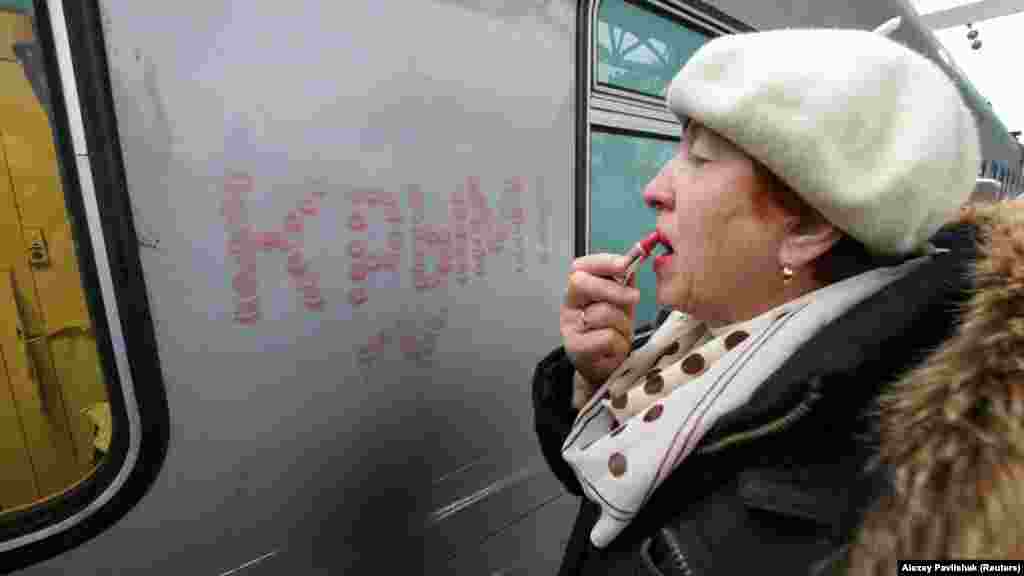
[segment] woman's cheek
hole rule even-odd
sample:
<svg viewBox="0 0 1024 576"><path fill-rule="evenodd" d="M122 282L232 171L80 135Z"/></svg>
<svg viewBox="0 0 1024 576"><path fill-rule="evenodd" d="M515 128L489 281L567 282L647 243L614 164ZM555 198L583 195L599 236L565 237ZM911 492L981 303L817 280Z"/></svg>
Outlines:
<svg viewBox="0 0 1024 576"><path fill-rule="evenodd" d="M689 280L692 270L686 255L677 251L672 256L667 266L661 271L659 285L659 292L667 305L678 306L687 298L685 293L688 288Z"/></svg>

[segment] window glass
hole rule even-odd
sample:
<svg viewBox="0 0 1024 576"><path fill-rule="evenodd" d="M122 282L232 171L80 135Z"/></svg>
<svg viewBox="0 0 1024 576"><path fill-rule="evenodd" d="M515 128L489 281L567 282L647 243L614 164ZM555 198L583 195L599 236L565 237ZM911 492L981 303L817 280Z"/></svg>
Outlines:
<svg viewBox="0 0 1024 576"><path fill-rule="evenodd" d="M708 36L687 28L678 22L658 15L623 0L603 0L599 9L597 31L597 51L598 55L596 75L598 82L663 98L669 82L693 53L708 40Z"/></svg>
<svg viewBox="0 0 1024 576"><path fill-rule="evenodd" d="M31 2L0 0L0 472L0 514L58 495L92 473L110 447L112 428L110 405L78 266L76 237L67 208L53 136L48 93L34 30Z"/></svg>
<svg viewBox="0 0 1024 576"><path fill-rule="evenodd" d="M642 196L644 187L675 154L678 146L676 141L596 131L592 132L591 147L590 244L590 253L608 252L623 253L656 226L655 211L645 205ZM655 302L655 277L649 260L642 265L637 275L637 286L641 292L641 301L637 308L637 326L655 321L658 307Z"/></svg>

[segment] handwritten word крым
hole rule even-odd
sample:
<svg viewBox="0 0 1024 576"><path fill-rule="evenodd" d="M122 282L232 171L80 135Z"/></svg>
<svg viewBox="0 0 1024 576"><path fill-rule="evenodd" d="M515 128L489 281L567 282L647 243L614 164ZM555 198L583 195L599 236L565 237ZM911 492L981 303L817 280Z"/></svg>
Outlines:
<svg viewBox="0 0 1024 576"><path fill-rule="evenodd" d="M433 225L426 222L426 196L418 185L411 185L404 190L411 217L411 235L414 260L411 268L413 285L418 292L447 286L447 280L454 271L460 285L469 283L471 271L477 277L486 277L486 258L506 253L506 243L511 240L516 271L522 273L526 267L524 231L527 216L522 204L526 180L519 176L507 180L497 203L497 218L478 176L469 176L448 197L448 222ZM306 309L314 312L324 308L319 275L312 270L303 250L304 219L318 216L325 191L317 190L305 196L287 213L279 229L255 231L249 223L246 198L253 191L254 181L250 175L236 172L225 175L223 213L228 234L228 251L239 266L231 281L235 294L235 322L252 325L260 318L259 286L255 276L255 260L257 253L283 252L287 255L285 268ZM349 194L350 208L347 227L353 236L344 249L349 261L348 276L352 284L346 300L354 307L362 306L370 299L366 284L369 274L383 270L399 271L405 240L403 215L397 192L380 189L355 189ZM375 246L368 240L371 218L382 218L389 227L382 245ZM546 259L547 242L546 223L541 223L545 233L541 235L542 257ZM546 197L538 200L538 207L549 208ZM550 218L549 210L543 210L545 217ZM433 266L428 268L428 259L433 260Z"/></svg>

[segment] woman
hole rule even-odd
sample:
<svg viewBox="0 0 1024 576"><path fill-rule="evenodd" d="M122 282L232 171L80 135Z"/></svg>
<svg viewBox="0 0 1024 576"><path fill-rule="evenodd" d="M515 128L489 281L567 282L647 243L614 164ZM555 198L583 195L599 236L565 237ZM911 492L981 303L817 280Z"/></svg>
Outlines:
<svg viewBox="0 0 1024 576"><path fill-rule="evenodd" d="M688 62L670 85L667 102L687 127L678 153L645 188L644 199L654 209L665 254L655 259L658 303L674 309L651 336L632 341L633 311L639 291L611 280L626 271L623 256L593 254L574 261L560 318L564 346L540 362L532 382L537 433L548 464L570 492L584 497L559 574L740 574L752 570L791 575L838 564L859 526L862 511L886 492L887 469L866 473L873 427L866 416L881 390L953 333L955 308L966 298L968 266L976 251L970 234L952 234L941 251L927 242L969 197L980 158L976 126L954 85L933 63L880 35L851 30L788 30L720 37L705 44Z"/></svg>

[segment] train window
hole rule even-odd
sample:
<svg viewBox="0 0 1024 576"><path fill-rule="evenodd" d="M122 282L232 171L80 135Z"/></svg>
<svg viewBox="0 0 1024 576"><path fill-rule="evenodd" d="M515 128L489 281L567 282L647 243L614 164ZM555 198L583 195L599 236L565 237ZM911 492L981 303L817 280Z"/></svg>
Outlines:
<svg viewBox="0 0 1024 576"><path fill-rule="evenodd" d="M71 3L67 13L60 1L0 0L0 471L0 571L38 561L84 540L127 511L152 479L166 444L167 417L137 253L123 246L125 227L131 227L114 157L109 155L111 117L103 114L106 82L96 64L98 15L92 2ZM118 492L120 513L97 514L100 510L111 511L113 493ZM147 390L133 390L131 381L145 377ZM140 423L147 426L148 438L143 438ZM130 320L118 311L131 310Z"/></svg>
<svg viewBox="0 0 1024 576"><path fill-rule="evenodd" d="M596 72L598 82L663 98L669 82L693 52L707 41L708 35L656 14L649 10L622 0L606 0L601 3L598 15L597 53Z"/></svg>
<svg viewBox="0 0 1024 576"><path fill-rule="evenodd" d="M591 141L591 188L592 220L591 249L596 252L624 253L638 240L638 231L652 228L652 212L644 203L641 193L646 183L656 175L662 165L675 155L679 143L671 138L643 136L594 130ZM653 294L655 285L654 274L650 266L643 266L637 274L637 287L646 294L635 311L638 324L654 322L657 312Z"/></svg>
<svg viewBox="0 0 1024 576"><path fill-rule="evenodd" d="M655 214L642 203L642 188L675 152L681 132L679 121L665 106L664 95L668 83L692 54L707 40L718 35L751 30L748 26L703 4L684 2L625 0L595 0L591 4L586 25L580 36L586 47L580 51L582 61L578 64L587 77L580 84L587 107L589 120L581 127L580 148L588 152L580 156L577 183L577 218L583 225L577 227L576 252L622 252L654 226ZM635 318L638 326L654 321L656 314L653 272L645 265L636 279L643 296Z"/></svg>

